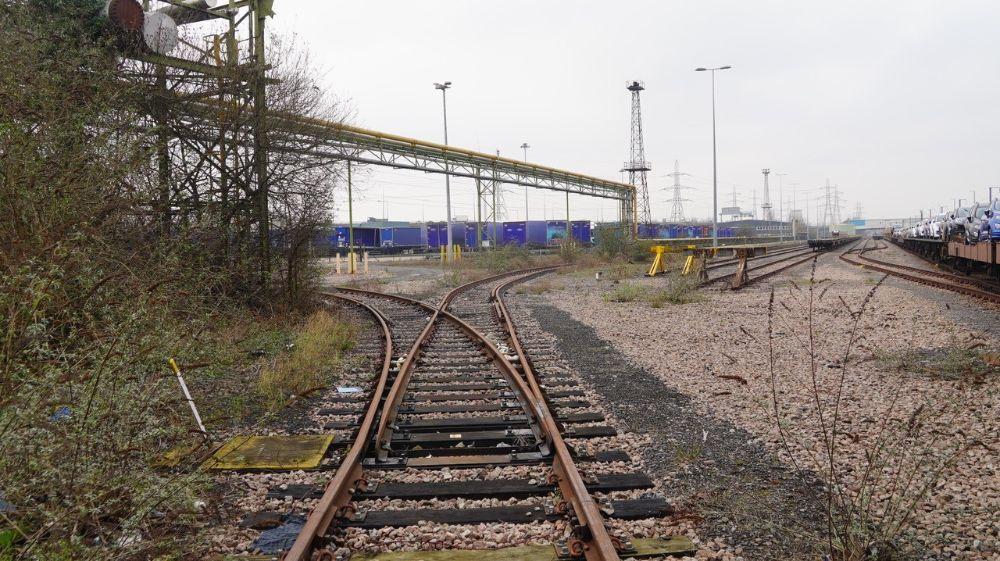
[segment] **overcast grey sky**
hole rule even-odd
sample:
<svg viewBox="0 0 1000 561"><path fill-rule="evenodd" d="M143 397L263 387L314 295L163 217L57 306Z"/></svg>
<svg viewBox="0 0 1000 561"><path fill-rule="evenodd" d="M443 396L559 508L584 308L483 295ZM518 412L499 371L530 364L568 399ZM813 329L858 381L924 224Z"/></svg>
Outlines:
<svg viewBox="0 0 1000 561"><path fill-rule="evenodd" d="M709 74L692 71L697 66L733 65L718 75L718 126L720 206L731 203L734 184L746 208L756 187L760 205L763 166L782 173L786 211L796 182L799 209L828 178L843 191L845 218L861 203L866 217L911 216L923 209L950 206L957 197L985 199L987 185L1000 185L1000 141L997 134L1000 57L1000 3L984 1L686 1L384 1L278 0L273 29L296 33L326 71L326 86L353 107L356 125L436 141L442 140L441 97L431 84L448 79L449 140L453 145L520 158L520 143L529 142L529 161L614 179L628 154L630 101L626 80L645 81L642 103L647 158L654 165L649 180L654 218L669 216L669 174L676 158L686 174L686 215L708 219L711 214L711 126ZM356 216L381 216L383 188L390 218L419 220L444 218L444 182L441 176L401 171L373 171L364 180L364 200L356 205ZM531 193L530 218L565 216L563 195ZM614 217L614 205L573 196L570 209L574 219ZM474 190L469 180L452 182L455 214L474 215ZM516 187L508 198L512 219L523 214L524 190ZM772 199L777 209L777 178L772 174Z"/></svg>

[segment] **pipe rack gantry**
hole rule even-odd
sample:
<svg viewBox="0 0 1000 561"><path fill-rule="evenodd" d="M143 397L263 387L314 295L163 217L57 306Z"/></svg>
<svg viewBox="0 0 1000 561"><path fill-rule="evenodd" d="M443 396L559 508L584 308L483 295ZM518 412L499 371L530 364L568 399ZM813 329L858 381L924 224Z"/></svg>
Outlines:
<svg viewBox="0 0 1000 561"><path fill-rule="evenodd" d="M331 156L361 163L438 173L510 184L620 200L629 200L636 189L632 185L489 154L318 119L273 113L268 117L274 131L307 135L320 140Z"/></svg>
<svg viewBox="0 0 1000 561"><path fill-rule="evenodd" d="M237 23L245 20L250 22L249 36L254 39L254 52L246 64L237 64L240 55L230 52L231 61L223 62L216 52L217 66L205 64L208 52L202 53L202 60L186 60L144 52L131 55L136 59L222 80L230 79L235 86L252 86L255 95L241 104L233 101L211 101L200 95L172 97L163 86L157 92L175 117L180 117L189 127L178 135L210 144L223 143L241 144L253 138L254 162L262 166L257 171L257 182L266 186L258 192L267 193L266 155L269 150L284 150L339 160L476 179L480 200L503 184L515 185L618 200L622 224L629 225L633 237L637 236L636 210L636 189L633 185L484 153L291 113L274 111L267 108L265 90L267 65L264 60L264 20L272 14L273 0L230 0L228 4L197 0L161 0L168 5L160 11L184 25L216 18L230 21L226 42L217 37L217 44L225 43L234 49ZM233 139L234 126L255 132ZM274 143L263 140L272 135L283 136L286 142ZM248 8L247 15L237 21L236 12Z"/></svg>
<svg viewBox="0 0 1000 561"><path fill-rule="evenodd" d="M271 111L266 114L266 125L269 135L286 135L285 142L271 144L273 149L282 149L276 146L310 146L304 151L314 156L325 156L339 160L469 178L487 182L516 185L618 200L626 223L635 228L635 189L633 185L461 148L362 128L336 122L284 112ZM211 101L187 102L187 118L201 120L200 124L211 126L220 111L220 105Z"/></svg>

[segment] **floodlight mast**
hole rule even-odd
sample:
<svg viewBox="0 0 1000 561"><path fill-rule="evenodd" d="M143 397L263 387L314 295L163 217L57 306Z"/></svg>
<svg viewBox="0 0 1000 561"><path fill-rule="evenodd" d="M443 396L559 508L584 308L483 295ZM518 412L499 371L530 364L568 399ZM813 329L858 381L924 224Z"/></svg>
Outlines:
<svg viewBox="0 0 1000 561"><path fill-rule="evenodd" d="M694 71L710 71L712 76L712 133L713 155L713 248L718 246L718 198L717 175L717 151L716 134L715 87L715 72L732 68L727 65L714 68L697 67Z"/></svg>
<svg viewBox="0 0 1000 561"><path fill-rule="evenodd" d="M445 167L446 193L446 223L447 233L446 235L447 245L446 253L448 262L452 262L454 257L453 252L454 252L452 234L452 219L450 195L450 178L449 167L446 162ZM453 85L449 80L442 83L434 83L435 89L440 90L442 94L444 129L444 146L448 145L447 111L446 98L446 91Z"/></svg>

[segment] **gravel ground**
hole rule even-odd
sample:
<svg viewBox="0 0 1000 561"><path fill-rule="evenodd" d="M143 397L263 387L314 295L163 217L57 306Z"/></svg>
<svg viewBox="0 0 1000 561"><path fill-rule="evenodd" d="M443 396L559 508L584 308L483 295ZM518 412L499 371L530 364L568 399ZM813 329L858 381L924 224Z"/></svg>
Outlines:
<svg viewBox="0 0 1000 561"><path fill-rule="evenodd" d="M969 445L912 514L912 527L900 541L922 559L1000 559L996 513L1000 508L1000 482L997 436L1000 432L1000 381L996 375L972 380L890 369L880 357L972 347L999 350L996 335L1000 314L980 302L892 278L880 286L859 319L852 354L844 361L855 313L880 276L852 267L830 254L819 258L813 286L813 338L809 337L810 266L806 264L744 291L706 292L694 303L653 308L646 302L608 303L603 298L612 283L566 275L563 288L527 298L544 327L556 335L585 377L606 395L606 404L624 424L652 435L647 461L668 484L676 484L703 519L698 532L741 545L750 560L801 556L822 526L821 489L808 470L830 477L819 451L823 438L816 411L817 402L829 422L837 390L842 386L835 475L847 494L858 490L868 453L879 439L890 438L891 461L869 479L886 484L876 490L876 513L887 507L889 478L919 460L940 461L958 444ZM775 289L773 321L774 393L770 375L768 302L772 285ZM807 348L812 340L817 355L814 387ZM661 278L630 281L640 285L663 286ZM783 432L776 430L774 397Z"/></svg>
<svg viewBox="0 0 1000 561"><path fill-rule="evenodd" d="M644 459L648 472L667 496L674 498L681 510L703 519L696 530L703 538L732 544L748 559L786 558L807 553L823 518L816 505L817 486L811 477L783 468L752 434L698 411L688 396L667 386L650 372L631 363L597 335L593 329L536 296L518 296L531 311L534 318L556 337L573 366L599 395L599 402L609 409L622 429L646 435L645 443L634 452Z"/></svg>

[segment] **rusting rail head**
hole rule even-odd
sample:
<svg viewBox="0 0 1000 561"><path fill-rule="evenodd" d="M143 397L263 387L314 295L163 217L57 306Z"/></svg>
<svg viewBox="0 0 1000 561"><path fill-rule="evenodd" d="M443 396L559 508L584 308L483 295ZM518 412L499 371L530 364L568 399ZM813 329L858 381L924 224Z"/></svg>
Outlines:
<svg viewBox="0 0 1000 561"><path fill-rule="evenodd" d="M574 554L581 554L589 561L610 561L620 559L616 545L619 541L612 538L604 524L603 518L596 502L587 489L583 477L575 464L569 447L562 438L560 429L548 408L542 388L520 341L511 315L503 299L503 294L514 282L524 280L519 278L497 286L493 291L492 298L499 319L507 333L521 365L525 380L531 388L543 427L549 436L553 457L552 473L563 497L569 504L576 519L574 527L575 542L568 544L568 550ZM541 275L544 271L535 274Z"/></svg>
<svg viewBox="0 0 1000 561"><path fill-rule="evenodd" d="M372 431L380 411L380 397L384 391L392 368L393 346L392 336L388 324L382 314L369 305L341 295L327 294L327 296L340 299L360 306L374 316L380 327L385 342L383 363L377 384L354 442L347 452L336 472L326 488L322 496L307 518L297 538L282 559L286 561L312 561L312 554L318 540L325 536L336 517L342 515L351 508L351 499L355 490L364 487L367 483L363 477L362 462L370 444ZM323 561L323 557L319 557L316 561Z"/></svg>

